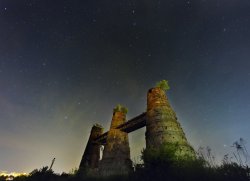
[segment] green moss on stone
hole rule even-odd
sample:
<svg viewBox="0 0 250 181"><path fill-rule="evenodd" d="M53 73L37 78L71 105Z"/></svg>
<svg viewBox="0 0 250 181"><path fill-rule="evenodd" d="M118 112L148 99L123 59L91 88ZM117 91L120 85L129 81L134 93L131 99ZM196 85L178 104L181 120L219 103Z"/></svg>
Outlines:
<svg viewBox="0 0 250 181"><path fill-rule="evenodd" d="M186 146L185 144L184 149L180 150L181 147L182 146L177 143L164 143L156 149L157 148L148 148L143 150L142 153L142 159L144 162L146 167L147 166L155 166L159 165L163 163L168 165L172 165L182 163L180 162L191 160L195 160L196 158L190 154L189 149L185 150Z"/></svg>

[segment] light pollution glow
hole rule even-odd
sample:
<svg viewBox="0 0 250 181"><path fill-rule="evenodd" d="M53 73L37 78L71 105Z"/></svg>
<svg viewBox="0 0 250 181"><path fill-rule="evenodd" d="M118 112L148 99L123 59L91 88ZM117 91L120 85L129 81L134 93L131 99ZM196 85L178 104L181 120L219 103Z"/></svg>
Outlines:
<svg viewBox="0 0 250 181"><path fill-rule="evenodd" d="M24 173L20 173L14 172L8 173L5 171L0 171L0 176L9 177L16 177L23 176L27 176L30 174Z"/></svg>

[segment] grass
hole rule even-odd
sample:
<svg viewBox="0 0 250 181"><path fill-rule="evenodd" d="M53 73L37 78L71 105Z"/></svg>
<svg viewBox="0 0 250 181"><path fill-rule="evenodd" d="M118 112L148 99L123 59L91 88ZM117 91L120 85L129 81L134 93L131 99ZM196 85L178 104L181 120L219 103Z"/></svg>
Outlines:
<svg viewBox="0 0 250 181"><path fill-rule="evenodd" d="M221 165L211 164L209 158L207 159L199 153L197 153L197 159L190 159L176 158L173 153L175 150L171 148L171 150L163 151L162 153L158 153L158 157L151 157L153 155L142 151L142 157L145 163L144 165L136 165L136 171L126 176L115 176L103 178L97 178L89 177L85 175L79 175L77 171L72 171L68 173L57 174L50 170L46 167L32 171L28 177L18 177L13 180L16 181L117 181L115 180L124 181L141 181L139 180L148 181L214 181L250 181L250 169L247 164L246 166L236 162L223 161Z"/></svg>

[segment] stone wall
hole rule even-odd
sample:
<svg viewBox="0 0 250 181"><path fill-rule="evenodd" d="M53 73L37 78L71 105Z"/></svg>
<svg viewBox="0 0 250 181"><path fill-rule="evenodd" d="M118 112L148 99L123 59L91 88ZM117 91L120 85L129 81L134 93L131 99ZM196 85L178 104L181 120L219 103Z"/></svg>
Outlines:
<svg viewBox="0 0 250 181"><path fill-rule="evenodd" d="M100 157L100 147L101 145L94 143L93 140L102 134L103 134L103 129L99 124L98 126L97 124L92 127L89 139L86 147L80 164L79 171L80 172L94 172L98 169Z"/></svg>
<svg viewBox="0 0 250 181"><path fill-rule="evenodd" d="M119 125L123 124L126 120L126 116L125 112L117 111L113 113L113 116L109 132L108 133L105 148L104 146L103 157L100 163L99 170L100 176L122 175L127 175L132 169L132 162L130 159L130 151L128 137L128 133L123 132L120 130L115 128Z"/></svg>

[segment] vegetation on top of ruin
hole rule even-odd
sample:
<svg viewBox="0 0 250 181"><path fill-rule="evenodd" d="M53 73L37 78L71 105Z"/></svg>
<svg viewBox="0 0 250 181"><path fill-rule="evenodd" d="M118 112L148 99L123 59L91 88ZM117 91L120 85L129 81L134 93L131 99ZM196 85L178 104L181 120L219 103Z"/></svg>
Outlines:
<svg viewBox="0 0 250 181"><path fill-rule="evenodd" d="M156 83L156 87L158 87L165 91L167 91L171 88L170 87L167 80L164 80L160 81Z"/></svg>
<svg viewBox="0 0 250 181"><path fill-rule="evenodd" d="M116 112L122 112L126 114L128 113L128 109L125 107L119 104L113 109L114 114Z"/></svg>
<svg viewBox="0 0 250 181"><path fill-rule="evenodd" d="M95 127L102 128L103 129L102 125L95 123L97 124L94 124Z"/></svg>

